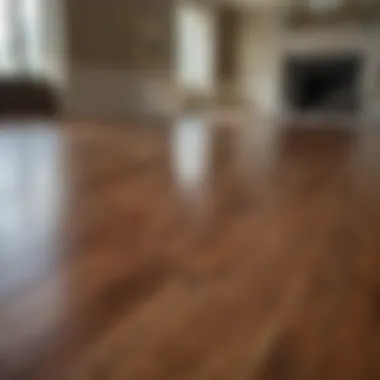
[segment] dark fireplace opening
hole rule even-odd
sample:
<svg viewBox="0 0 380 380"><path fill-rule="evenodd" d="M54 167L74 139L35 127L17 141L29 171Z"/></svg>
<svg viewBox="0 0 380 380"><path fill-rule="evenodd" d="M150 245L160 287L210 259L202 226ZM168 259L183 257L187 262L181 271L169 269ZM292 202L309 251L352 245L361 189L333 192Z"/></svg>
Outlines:
<svg viewBox="0 0 380 380"><path fill-rule="evenodd" d="M298 111L317 112L357 112L360 108L360 80L362 61L358 55L341 55L337 56L299 57L290 56L286 59L284 67L285 67L284 90L285 101L290 109Z"/></svg>

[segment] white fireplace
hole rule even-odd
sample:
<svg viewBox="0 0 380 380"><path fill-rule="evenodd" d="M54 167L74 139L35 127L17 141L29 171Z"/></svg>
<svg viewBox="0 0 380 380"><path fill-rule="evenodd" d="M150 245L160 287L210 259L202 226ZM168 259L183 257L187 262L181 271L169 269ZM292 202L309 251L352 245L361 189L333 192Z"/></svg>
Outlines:
<svg viewBox="0 0 380 380"><path fill-rule="evenodd" d="M283 89L284 79L284 63L289 56L301 58L314 57L354 55L360 58L361 62L358 89L358 100L361 105L357 110L356 116L368 118L380 118L380 98L380 75L380 30L373 29L356 26L342 28L320 29L301 29L297 31L286 30L280 19L275 17L258 19L252 15L245 15L242 22L239 52L240 74L241 72L240 87L248 99L257 107L272 115L296 117L300 115L289 107L289 103L285 98ZM319 116L325 116L323 110L319 110Z"/></svg>

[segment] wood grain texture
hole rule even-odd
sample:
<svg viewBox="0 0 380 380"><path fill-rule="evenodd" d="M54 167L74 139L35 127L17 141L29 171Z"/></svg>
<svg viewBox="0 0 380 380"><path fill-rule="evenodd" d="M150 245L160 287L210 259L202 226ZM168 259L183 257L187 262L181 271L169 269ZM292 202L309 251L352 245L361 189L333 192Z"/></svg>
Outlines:
<svg viewBox="0 0 380 380"><path fill-rule="evenodd" d="M39 125L3 126L0 130L0 380L194 379L269 380L282 379L380 379L380 239L379 235L380 219L380 133L364 129L359 133L331 128L288 130L261 127L252 122L247 129L218 130L199 119L183 119L171 128L114 128L90 125L43 126Z"/></svg>

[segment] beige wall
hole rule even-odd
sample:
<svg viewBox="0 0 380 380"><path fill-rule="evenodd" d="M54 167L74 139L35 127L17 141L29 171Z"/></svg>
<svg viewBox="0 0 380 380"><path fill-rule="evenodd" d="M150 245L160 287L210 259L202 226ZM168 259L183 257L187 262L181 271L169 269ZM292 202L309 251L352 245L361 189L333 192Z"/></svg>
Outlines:
<svg viewBox="0 0 380 380"><path fill-rule="evenodd" d="M220 80L227 83L234 82L238 74L238 67L237 65L238 61L237 57L238 49L239 28L241 13L238 9L226 7L221 9L220 8L217 26L219 45L218 43L217 56L217 75Z"/></svg>
<svg viewBox="0 0 380 380"><path fill-rule="evenodd" d="M171 64L171 15L172 11L171 0L152 1L148 0L67 0L68 10L70 53L71 61L75 64L108 67L115 69L143 71L167 71Z"/></svg>
<svg viewBox="0 0 380 380"><path fill-rule="evenodd" d="M66 0L68 40L69 84L66 101L66 108L70 115L88 118L112 118L121 119L135 113L149 112L160 107L160 99L170 80L173 59L172 42L172 0L151 1L151 0Z"/></svg>
<svg viewBox="0 0 380 380"><path fill-rule="evenodd" d="M239 34L240 34L239 43L238 64L240 77L239 82L240 89L247 99L257 107L266 112L275 112L279 106L278 91L279 80L280 42L280 36L279 27L276 19L269 16L258 17L256 14L248 13L242 16Z"/></svg>

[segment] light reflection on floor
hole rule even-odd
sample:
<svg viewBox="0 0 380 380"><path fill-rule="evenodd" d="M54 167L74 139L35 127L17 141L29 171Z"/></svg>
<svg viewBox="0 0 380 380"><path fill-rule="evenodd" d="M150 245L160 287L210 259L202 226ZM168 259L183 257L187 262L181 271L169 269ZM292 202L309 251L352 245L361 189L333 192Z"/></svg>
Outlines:
<svg viewBox="0 0 380 380"><path fill-rule="evenodd" d="M26 358L31 359L48 346L52 348L57 339L49 333L65 318L67 310L67 293L66 273L60 269L62 265L60 254L62 246L60 231L63 221L66 194L65 167L65 139L58 129L47 126L29 123L25 128L20 124L7 128L4 124L0 130L0 299L1 303L0 320L4 327L0 339L0 352L6 353L3 359L8 361L8 370L17 372L18 363ZM38 284L44 279L48 279L48 286ZM33 284L33 291L25 292Z"/></svg>
<svg viewBox="0 0 380 380"><path fill-rule="evenodd" d="M174 175L181 192L190 198L196 198L201 195L205 189L212 164L211 160L212 156L212 137L211 124L205 119L199 116L185 118L178 121L173 130L172 143L172 162Z"/></svg>
<svg viewBox="0 0 380 380"><path fill-rule="evenodd" d="M207 189L207 185L212 177L215 140L218 131L218 127L211 119L201 115L190 115L177 120L172 131L172 168L180 192L190 199L198 199L204 196ZM233 151L232 158L237 171L244 177L242 179L254 178L256 182L265 182L272 169L275 167L278 153L278 141L281 130L275 122L256 115L250 119L246 119L240 127L232 132L229 143Z"/></svg>
<svg viewBox="0 0 380 380"><path fill-rule="evenodd" d="M49 266L54 265L55 255L59 253L51 251L57 247L58 229L61 222L61 215L63 204L64 189L63 166L64 140L58 131L51 130L40 127L22 129L19 125L18 128L2 129L0 133L0 278L0 296L15 286L49 269Z"/></svg>

